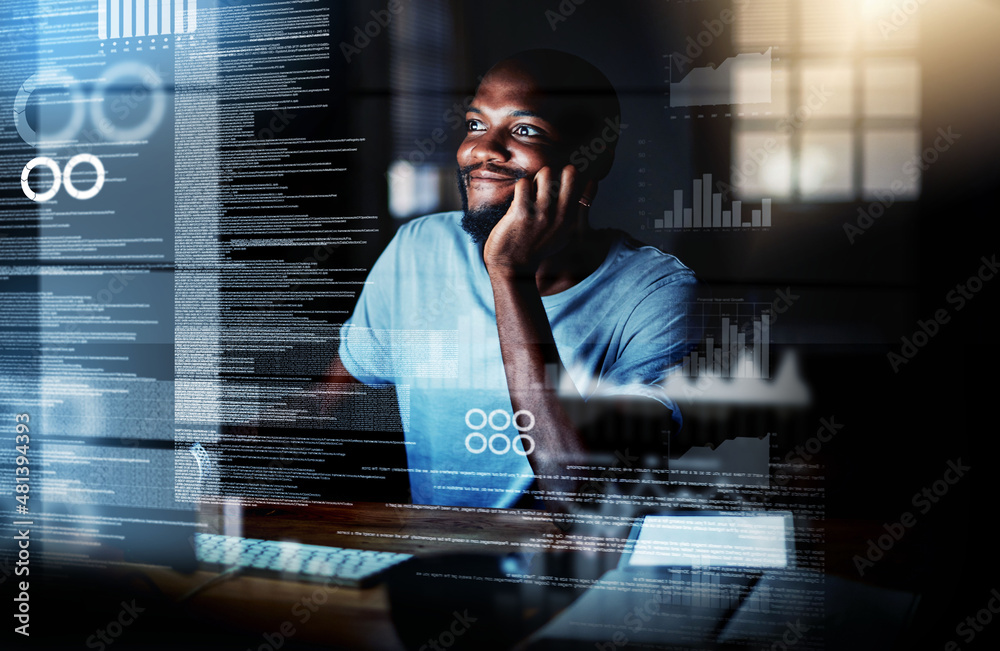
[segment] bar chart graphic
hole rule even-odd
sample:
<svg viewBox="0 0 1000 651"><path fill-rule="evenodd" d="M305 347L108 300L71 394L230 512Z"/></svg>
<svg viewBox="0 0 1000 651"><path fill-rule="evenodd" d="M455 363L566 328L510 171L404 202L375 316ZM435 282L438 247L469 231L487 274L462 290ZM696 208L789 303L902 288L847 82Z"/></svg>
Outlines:
<svg viewBox="0 0 1000 651"><path fill-rule="evenodd" d="M671 375L686 377L750 378L768 379L770 375L771 356L770 343L771 303L741 302L705 302L689 303L686 324L689 333L701 333L701 344L689 354L684 356L681 364Z"/></svg>
<svg viewBox="0 0 1000 651"><path fill-rule="evenodd" d="M743 53L726 59L716 67L709 66L694 68L678 81L674 80L672 60L668 57L669 77L668 76L670 108L696 106L746 104L766 104L771 102L771 78L772 48L762 53Z"/></svg>
<svg viewBox="0 0 1000 651"><path fill-rule="evenodd" d="M196 28L197 0L98 0L97 14L98 22L98 37L102 39L192 33Z"/></svg>
<svg viewBox="0 0 1000 651"><path fill-rule="evenodd" d="M771 228L772 224L772 203L770 198L763 198L759 209L744 210L743 202L739 200L732 200L727 209L723 209L723 195L719 192L712 192L712 174L703 174L702 178L693 180L691 191L690 207L685 207L684 190L673 190L673 210L664 210L662 218L654 218L648 219L642 230L654 230L731 229Z"/></svg>

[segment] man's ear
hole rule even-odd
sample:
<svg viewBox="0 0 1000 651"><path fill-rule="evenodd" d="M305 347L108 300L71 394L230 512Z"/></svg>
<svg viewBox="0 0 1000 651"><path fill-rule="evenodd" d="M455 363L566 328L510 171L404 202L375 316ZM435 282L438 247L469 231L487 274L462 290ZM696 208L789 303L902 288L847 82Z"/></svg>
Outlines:
<svg viewBox="0 0 1000 651"><path fill-rule="evenodd" d="M585 227L588 222L589 209L598 193L598 182L595 178L590 178L585 185L581 194L581 204L585 198L587 202L585 206L580 208L578 212L579 221L578 226Z"/></svg>

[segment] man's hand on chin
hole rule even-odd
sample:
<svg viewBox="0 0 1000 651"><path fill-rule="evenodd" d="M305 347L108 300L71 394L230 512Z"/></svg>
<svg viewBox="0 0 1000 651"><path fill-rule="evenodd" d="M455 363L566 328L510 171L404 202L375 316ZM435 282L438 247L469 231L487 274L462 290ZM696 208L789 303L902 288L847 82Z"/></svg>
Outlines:
<svg viewBox="0 0 1000 651"><path fill-rule="evenodd" d="M586 222L586 208L578 202L584 194L593 199L597 183L591 180L582 188L585 180L573 165L567 165L562 169L560 178L556 179L552 167L542 167L533 179L521 178L515 184L513 201L508 211L492 231L484 246L484 262L492 279L533 277L544 259L561 251L569 242L572 237Z"/></svg>

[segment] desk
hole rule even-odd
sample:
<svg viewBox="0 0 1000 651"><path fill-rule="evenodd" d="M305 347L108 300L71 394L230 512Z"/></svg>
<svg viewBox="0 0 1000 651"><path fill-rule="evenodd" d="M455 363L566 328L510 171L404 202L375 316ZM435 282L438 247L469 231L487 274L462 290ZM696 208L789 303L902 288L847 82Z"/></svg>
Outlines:
<svg viewBox="0 0 1000 651"><path fill-rule="evenodd" d="M142 648L149 635L165 634L170 640L164 648L186 647L236 651L298 647L369 649L398 651L405 648L397 637L390 617L388 591L384 585L362 590L306 582L238 576L210 585L177 605L182 596L216 577L217 573L201 571L185 575L163 567L115 563L77 585L100 586L117 600L139 595L140 606L150 591L134 587L137 572L163 596L162 606L149 606L149 613L165 612L165 622L154 623L146 638L128 629L108 651ZM244 507L242 536L294 540L306 543L431 555L456 552L485 554L527 550L540 551L565 548L568 537L552 523L551 514L535 511L356 503L352 504L264 505ZM828 569L854 571L849 559L860 549L869 530L876 531L876 523L826 522L824 547ZM580 554L611 566L617 561L617 553ZM220 508L204 507L203 522L220 522ZM84 633L107 621L109 616L88 615ZM624 521L618 530L604 530L605 535L625 538L629 527ZM70 641L83 642L87 635L74 633ZM77 597L66 597L67 604Z"/></svg>
<svg viewBox="0 0 1000 651"><path fill-rule="evenodd" d="M244 508L242 535L255 538L296 540L304 543L430 555L449 552L498 553L522 550L521 542L536 550L544 549L549 536L561 533L545 512L485 509L357 503L253 506ZM384 585L362 590L314 583L237 576L204 589L184 602L178 616L198 620L205 624L221 622L256 635L257 644L267 644L264 635L281 635L282 626L294 628L293 641L338 647L397 651L404 649L390 621L388 593ZM216 575L202 570L186 576L162 567L141 566L142 571L173 601ZM207 507L203 521L211 522L219 516L218 511Z"/></svg>

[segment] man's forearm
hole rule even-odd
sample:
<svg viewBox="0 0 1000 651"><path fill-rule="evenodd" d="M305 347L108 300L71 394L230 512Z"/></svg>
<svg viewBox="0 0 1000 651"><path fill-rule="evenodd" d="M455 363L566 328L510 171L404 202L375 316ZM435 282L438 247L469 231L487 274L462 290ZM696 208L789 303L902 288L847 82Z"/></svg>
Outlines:
<svg viewBox="0 0 1000 651"><path fill-rule="evenodd" d="M536 445L528 459L537 475L561 476L566 474L565 465L583 457L585 448L568 415L558 399L556 383L560 374L564 371L534 278L517 278L512 275L491 274L501 352L512 405L515 411L528 410L536 420L531 433ZM546 491L572 491L575 487L575 481L543 479L539 482Z"/></svg>

